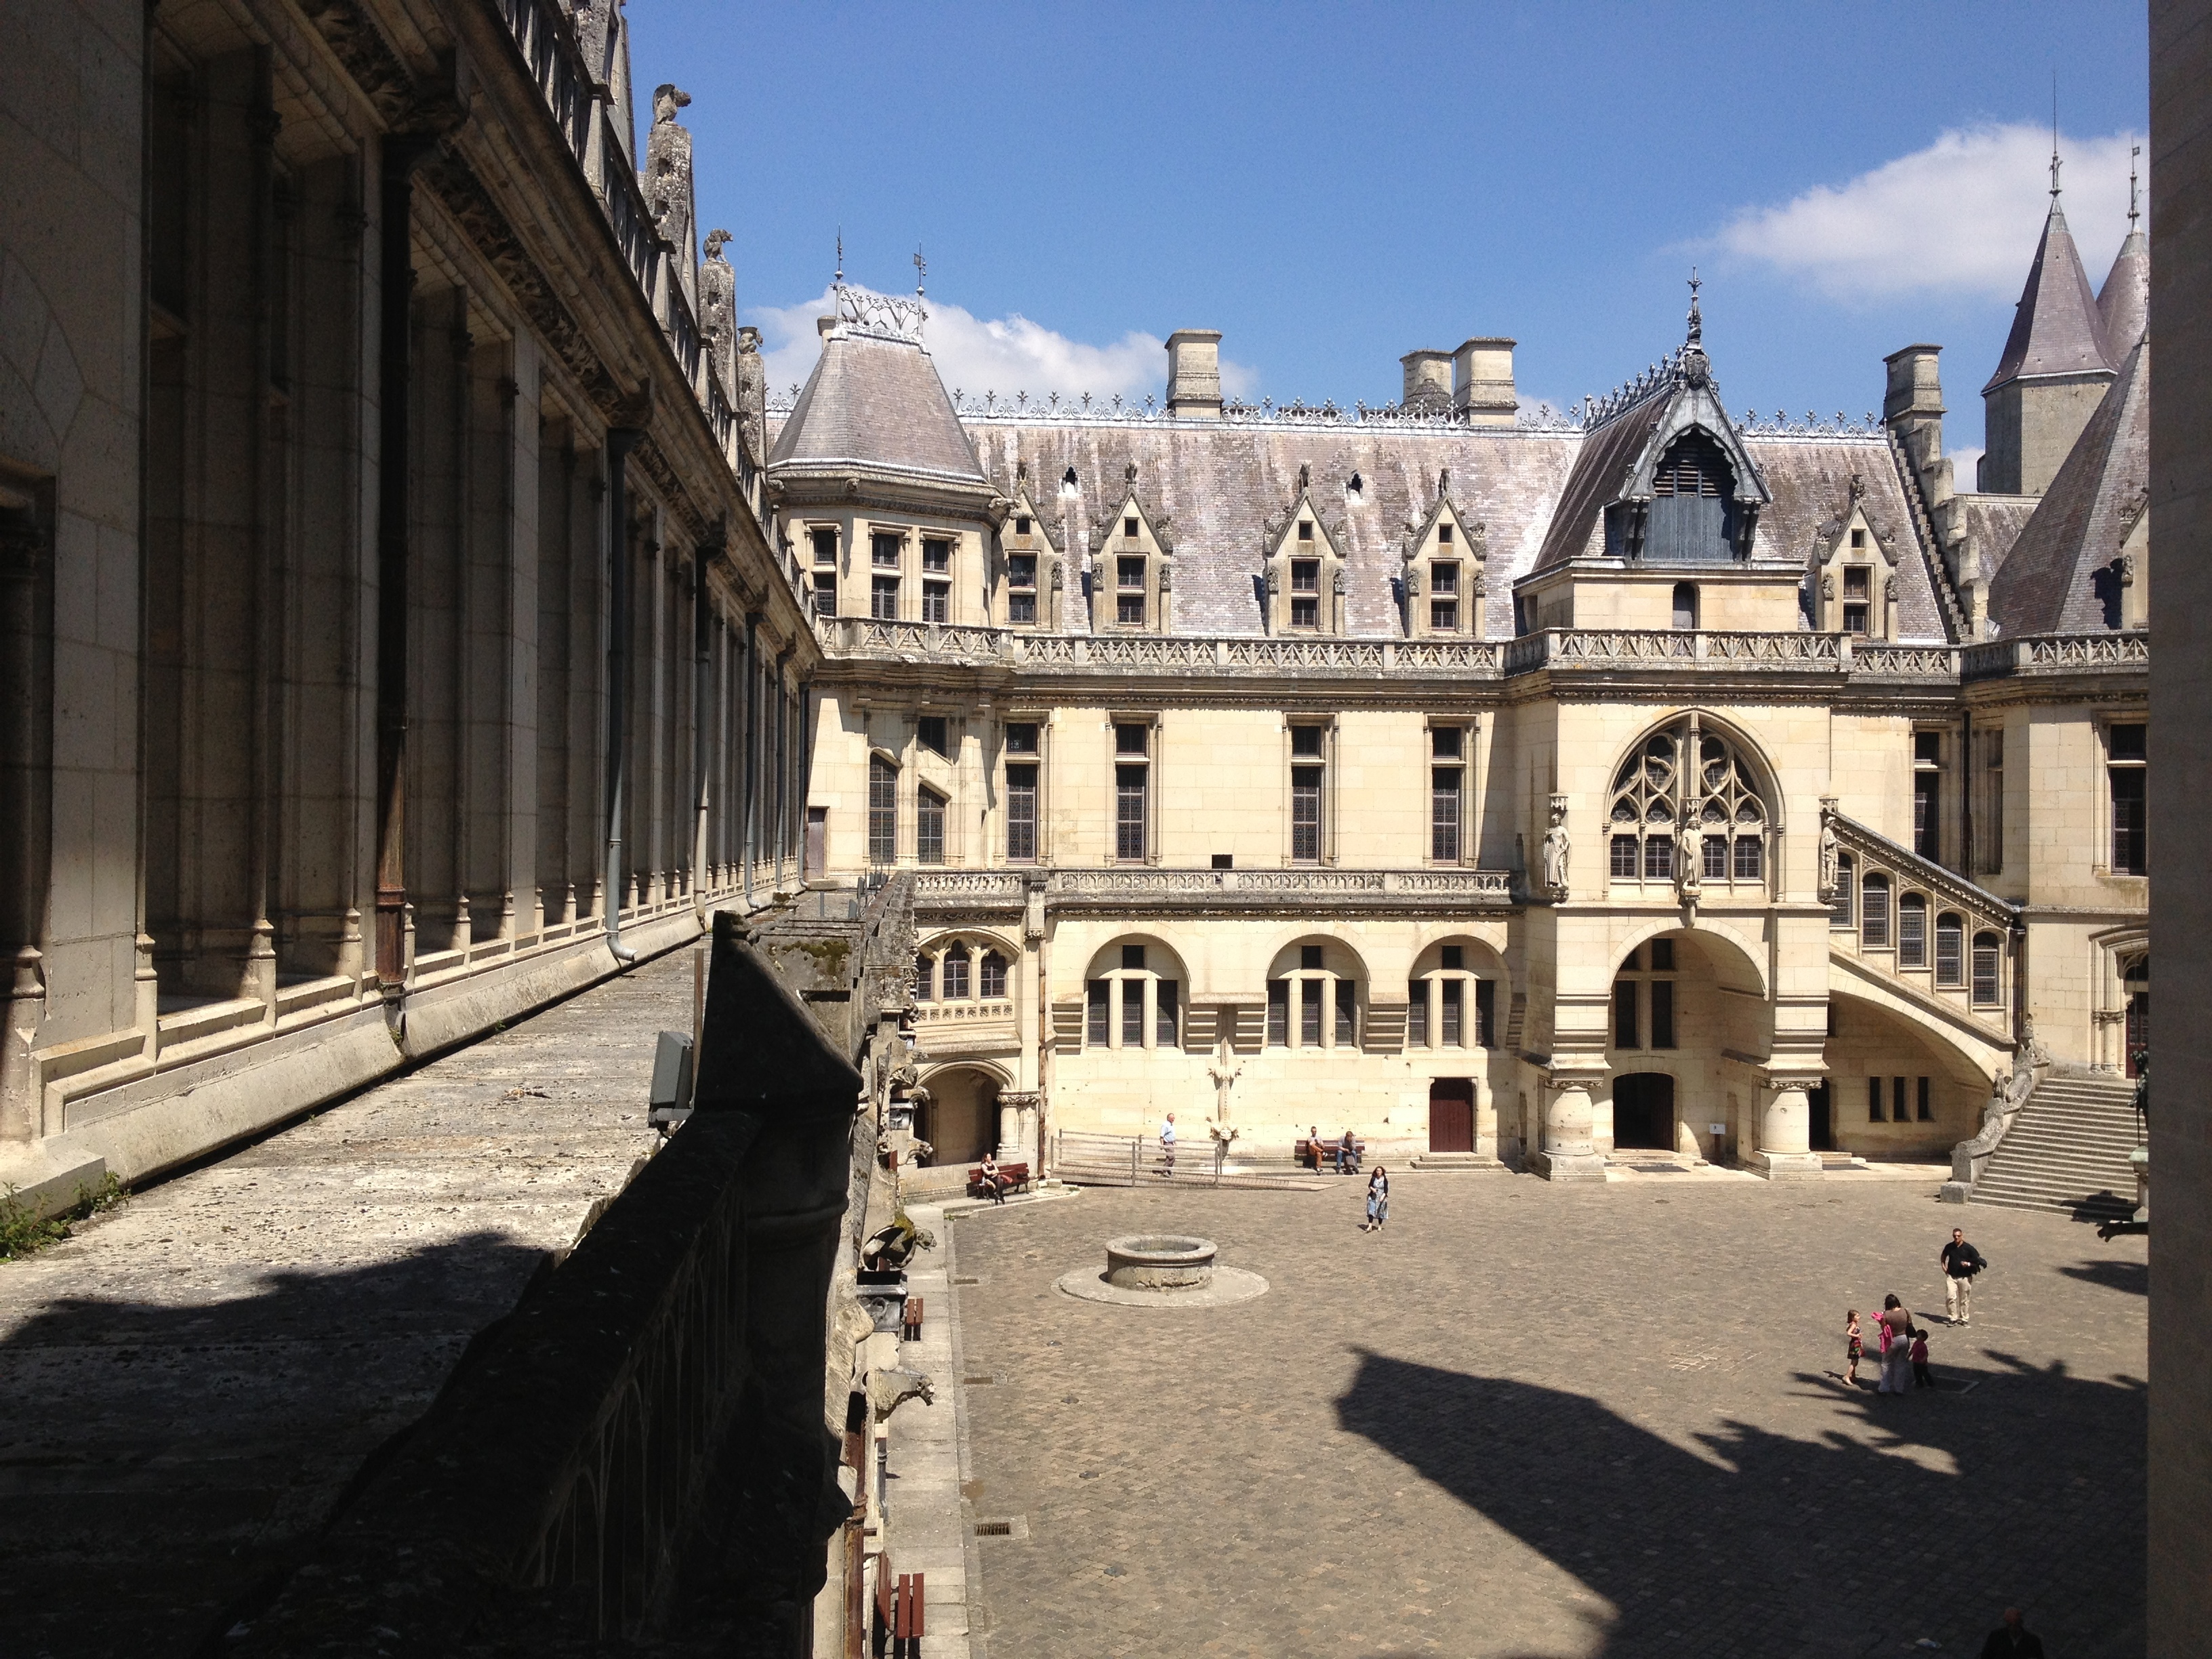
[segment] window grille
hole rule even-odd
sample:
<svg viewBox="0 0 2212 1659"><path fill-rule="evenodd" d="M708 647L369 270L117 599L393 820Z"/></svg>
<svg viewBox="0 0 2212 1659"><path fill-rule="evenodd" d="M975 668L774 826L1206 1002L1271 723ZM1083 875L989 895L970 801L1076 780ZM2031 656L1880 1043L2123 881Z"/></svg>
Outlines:
<svg viewBox="0 0 2212 1659"><path fill-rule="evenodd" d="M1321 857L1322 768L1303 766L1291 769L1291 855L1295 861L1315 862Z"/></svg>
<svg viewBox="0 0 2212 1659"><path fill-rule="evenodd" d="M1936 982L1941 988L1955 988L1964 986L1964 927L1962 919L1955 914L1945 913L1938 917L1936 928Z"/></svg>
<svg viewBox="0 0 2212 1659"><path fill-rule="evenodd" d="M1142 766L1120 765L1115 768L1116 780L1115 848L1117 860L1142 860L1146 855L1146 827L1149 769Z"/></svg>
<svg viewBox="0 0 2212 1659"><path fill-rule="evenodd" d="M896 534L879 533L871 535L871 561L875 566L896 568L902 562L902 538Z"/></svg>
<svg viewBox="0 0 2212 1659"><path fill-rule="evenodd" d="M1998 934L1982 931L1974 935L1972 960L1972 1000L1977 1006L1994 1006L2001 1001L2001 974L2000 956L2002 944Z"/></svg>
<svg viewBox="0 0 2212 1659"><path fill-rule="evenodd" d="M1010 862L1033 862L1037 856L1038 795L1036 765L1009 765L1006 769L1007 795L1007 857Z"/></svg>
<svg viewBox="0 0 2212 1659"><path fill-rule="evenodd" d="M2112 868L2114 873L2147 874L2148 864L2147 727L2138 723L2108 727L2108 770L2112 817Z"/></svg>
<svg viewBox="0 0 2212 1659"><path fill-rule="evenodd" d="M1007 994L1007 963L1006 959L996 951L987 951L981 959L979 965L979 997L987 1000L1004 999Z"/></svg>
<svg viewBox="0 0 2212 1659"><path fill-rule="evenodd" d="M970 954L965 945L956 944L945 951L941 963L941 999L945 1000L966 1000L969 994Z"/></svg>
<svg viewBox="0 0 2212 1659"><path fill-rule="evenodd" d="M1431 818L1431 859L1437 862L1456 863L1461 858L1462 769L1455 767L1438 767L1432 769Z"/></svg>
<svg viewBox="0 0 2212 1659"><path fill-rule="evenodd" d="M1862 899L1861 941L1863 946L1873 948L1887 947L1891 942L1889 903L1890 884L1887 875L1869 872L1861 883Z"/></svg>
<svg viewBox="0 0 2212 1659"><path fill-rule="evenodd" d="M927 1001L935 1000L935 962L933 957L926 953L919 953L915 960L915 975L916 1000Z"/></svg>
<svg viewBox="0 0 2212 1659"><path fill-rule="evenodd" d="M1104 1048L1109 1043L1110 997L1109 982L1104 980L1092 980L1086 982L1086 1043L1092 1048Z"/></svg>
<svg viewBox="0 0 2212 1659"><path fill-rule="evenodd" d="M1127 1048L1141 1048L1144 1041L1144 981L1140 979L1122 979L1119 983L1121 1004L1121 1033L1122 1047Z"/></svg>
<svg viewBox="0 0 2212 1659"><path fill-rule="evenodd" d="M1180 1040L1178 981L1162 979L1155 981L1156 1013L1155 1021L1155 1042L1157 1047L1171 1048L1179 1045Z"/></svg>
<svg viewBox="0 0 2212 1659"><path fill-rule="evenodd" d="M1267 1042L1271 1047L1287 1047L1289 1040L1288 1029L1288 1006L1289 981L1273 980L1267 984Z"/></svg>
<svg viewBox="0 0 2212 1659"><path fill-rule="evenodd" d="M1429 1045L1429 982L1425 978L1415 977L1409 983L1407 1042L1409 1047L1425 1048Z"/></svg>
<svg viewBox="0 0 2212 1659"><path fill-rule="evenodd" d="M1898 910L1898 966L1917 968L1926 966L1926 944L1927 901L1924 896L1907 893L1899 898Z"/></svg>
<svg viewBox="0 0 2212 1659"><path fill-rule="evenodd" d="M945 860L945 798L925 787L917 793L916 838L916 860L924 865L941 865Z"/></svg>
<svg viewBox="0 0 2212 1659"><path fill-rule="evenodd" d="M896 862L897 769L882 756L873 756L870 763L868 828L868 858L871 864L885 865Z"/></svg>
<svg viewBox="0 0 2212 1659"><path fill-rule="evenodd" d="M1441 1000L1440 1019L1442 1045L1448 1047L1464 1047L1463 1031L1464 981L1455 978L1443 980L1440 986Z"/></svg>

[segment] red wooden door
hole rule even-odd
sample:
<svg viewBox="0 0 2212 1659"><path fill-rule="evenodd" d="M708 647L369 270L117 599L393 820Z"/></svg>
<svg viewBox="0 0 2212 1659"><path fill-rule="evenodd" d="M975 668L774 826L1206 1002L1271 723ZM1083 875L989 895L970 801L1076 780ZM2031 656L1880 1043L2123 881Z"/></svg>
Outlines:
<svg viewBox="0 0 2212 1659"><path fill-rule="evenodd" d="M1429 1108L1429 1150L1437 1152L1472 1152L1474 1149L1474 1083L1468 1079L1439 1079L1431 1082Z"/></svg>

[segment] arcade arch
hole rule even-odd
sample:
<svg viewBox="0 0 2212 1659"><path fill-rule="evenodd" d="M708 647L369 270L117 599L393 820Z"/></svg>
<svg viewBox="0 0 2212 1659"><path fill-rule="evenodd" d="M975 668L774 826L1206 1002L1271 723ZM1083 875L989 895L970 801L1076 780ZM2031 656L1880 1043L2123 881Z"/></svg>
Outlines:
<svg viewBox="0 0 2212 1659"><path fill-rule="evenodd" d="M1631 945L1618 963L1609 994L1607 1060L1611 1083L1594 1127L1601 1147L1677 1151L1686 1127L1706 1155L1716 1156L1729 1137L1726 1129L1714 1137L1710 1125L1731 1121L1731 1102L1756 1097L1759 1072L1772 1045L1772 1016L1758 967L1741 945L1712 928L1660 928Z"/></svg>
<svg viewBox="0 0 2212 1659"><path fill-rule="evenodd" d="M1180 1047L1188 974L1179 953L1155 936L1129 935L1111 941L1094 954L1085 970L1085 1047L1088 1049L1170 1049Z"/></svg>
<svg viewBox="0 0 2212 1659"><path fill-rule="evenodd" d="M1339 939L1311 935L1279 948L1270 964L1267 980L1267 1047L1313 1052L1358 1047L1361 1032L1361 991L1365 979L1364 964L1351 946Z"/></svg>
<svg viewBox="0 0 2212 1659"><path fill-rule="evenodd" d="M999 1097L1010 1081L1000 1069L981 1062L959 1062L938 1067L921 1079L927 1097L918 1106L915 1130L920 1138L931 1145L933 1164L943 1166L975 1162L998 1145Z"/></svg>

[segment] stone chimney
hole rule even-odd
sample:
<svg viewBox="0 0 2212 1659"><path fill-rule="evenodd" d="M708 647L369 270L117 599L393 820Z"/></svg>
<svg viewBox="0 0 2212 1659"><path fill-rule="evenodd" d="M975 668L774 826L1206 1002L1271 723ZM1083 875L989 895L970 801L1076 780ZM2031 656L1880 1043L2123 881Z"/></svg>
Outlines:
<svg viewBox="0 0 2212 1659"><path fill-rule="evenodd" d="M1886 422L1898 428L1909 418L1914 425L1921 418L1939 418L1946 412L1942 401L1938 365L1941 346L1917 343L1885 357L1888 378L1882 416Z"/></svg>
<svg viewBox="0 0 2212 1659"><path fill-rule="evenodd" d="M1418 349L1401 356L1402 380L1401 406L1409 411L1447 412L1451 406L1451 353L1433 349Z"/></svg>
<svg viewBox="0 0 2212 1659"><path fill-rule="evenodd" d="M1166 343L1169 362L1167 410L1170 416L1181 418L1219 419L1223 410L1219 368L1219 330L1180 330L1170 334Z"/></svg>
<svg viewBox="0 0 2212 1659"><path fill-rule="evenodd" d="M1514 339L1502 337L1480 337L1466 339L1453 354L1452 409L1455 414L1468 425L1510 428L1515 422L1517 407L1513 365Z"/></svg>

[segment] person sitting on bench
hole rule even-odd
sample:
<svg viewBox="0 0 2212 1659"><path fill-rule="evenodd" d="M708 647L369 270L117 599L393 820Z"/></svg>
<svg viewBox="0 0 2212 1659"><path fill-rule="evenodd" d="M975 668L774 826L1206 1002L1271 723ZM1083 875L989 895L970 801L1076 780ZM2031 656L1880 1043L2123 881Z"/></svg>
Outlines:
<svg viewBox="0 0 2212 1659"><path fill-rule="evenodd" d="M1006 1202L1005 1192L1007 1182L1004 1180L994 1153L987 1151L982 1158L979 1184L994 1203L1002 1205Z"/></svg>
<svg viewBox="0 0 2212 1659"><path fill-rule="evenodd" d="M1336 1172L1340 1175L1349 1173L1357 1161L1357 1142L1352 1130L1347 1126L1342 1135L1337 1149L1335 1162Z"/></svg>

